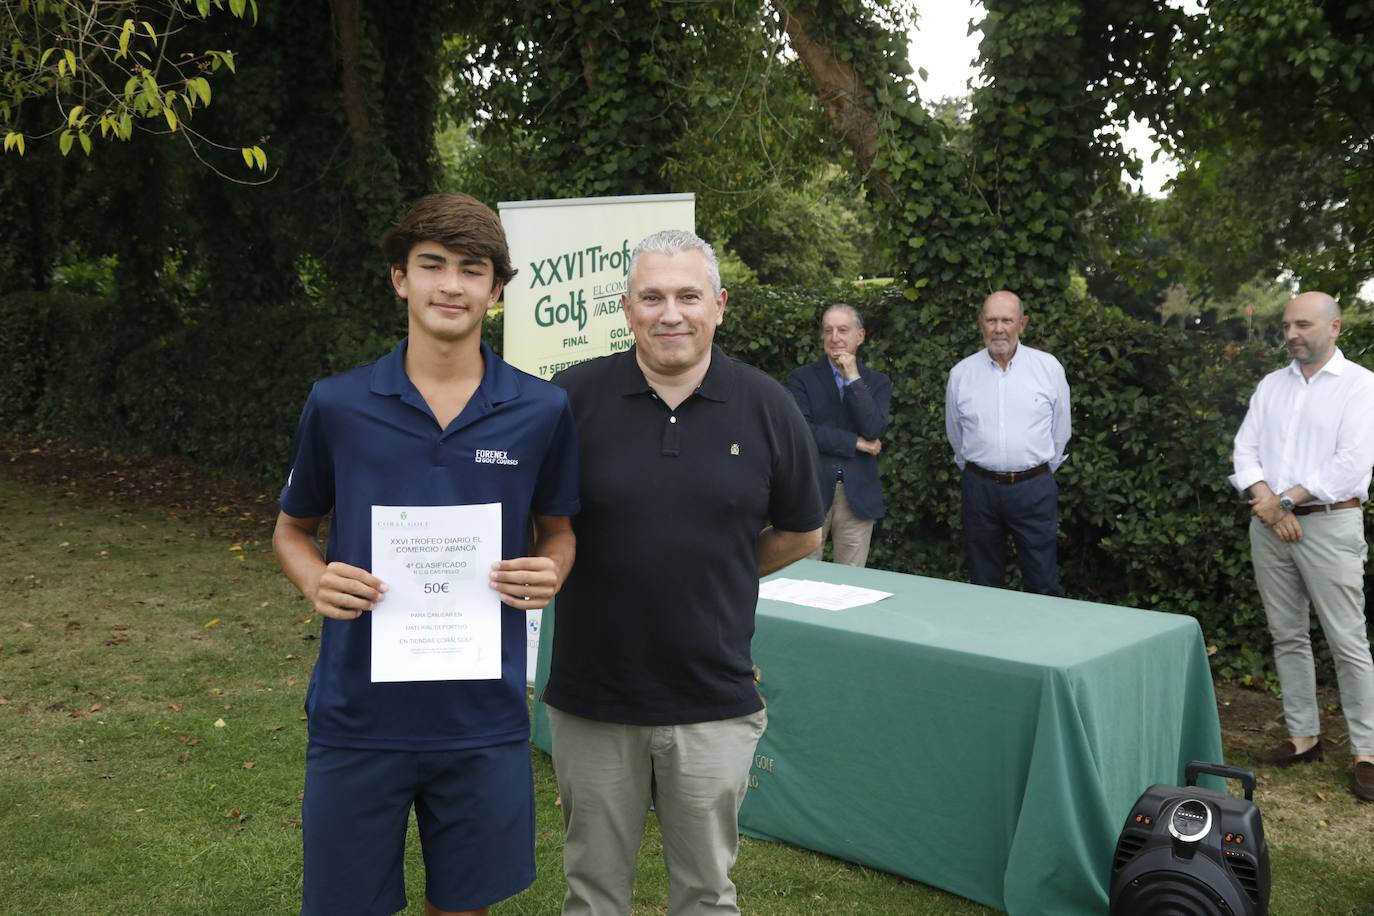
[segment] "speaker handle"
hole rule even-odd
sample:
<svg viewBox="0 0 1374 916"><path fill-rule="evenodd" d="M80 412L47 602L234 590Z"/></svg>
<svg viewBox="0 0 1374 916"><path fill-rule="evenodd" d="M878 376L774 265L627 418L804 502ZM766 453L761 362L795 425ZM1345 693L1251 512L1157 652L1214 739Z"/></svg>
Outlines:
<svg viewBox="0 0 1374 916"><path fill-rule="evenodd" d="M1201 761L1191 761L1186 768L1186 785L1190 787L1195 786L1198 774L1206 774L1218 776L1224 779L1235 779L1240 781L1244 789L1244 796L1247 801L1252 801L1256 782L1254 774L1248 771L1235 767Z"/></svg>

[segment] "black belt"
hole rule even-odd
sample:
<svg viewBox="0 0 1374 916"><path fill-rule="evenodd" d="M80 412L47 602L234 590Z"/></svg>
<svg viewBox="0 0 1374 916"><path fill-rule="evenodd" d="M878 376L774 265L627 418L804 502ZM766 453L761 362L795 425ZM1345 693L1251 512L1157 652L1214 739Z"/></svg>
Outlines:
<svg viewBox="0 0 1374 916"><path fill-rule="evenodd" d="M979 466L972 462L967 462L966 467L978 475L1000 484L1011 484L1040 476L1050 471L1049 463L1043 463L1035 467L1025 470L1009 472L997 472Z"/></svg>

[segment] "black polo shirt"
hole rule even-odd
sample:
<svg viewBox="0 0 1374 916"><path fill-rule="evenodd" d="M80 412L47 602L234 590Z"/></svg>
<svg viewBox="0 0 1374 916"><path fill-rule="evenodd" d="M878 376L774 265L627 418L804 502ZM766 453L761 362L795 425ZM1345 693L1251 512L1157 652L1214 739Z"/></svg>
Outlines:
<svg viewBox="0 0 1374 916"><path fill-rule="evenodd" d="M808 428L792 397L773 378L714 349L703 384L674 411L658 398L644 378L633 349L587 362L559 373L553 380L567 390L579 439L581 512L572 519L577 538L577 562L558 596L551 671L543 700L555 708L584 718L625 724L660 725L722 720L755 712L762 704L753 685L750 649L758 590L756 543L759 532L769 524L788 532L820 529L825 515L816 483L814 448Z"/></svg>

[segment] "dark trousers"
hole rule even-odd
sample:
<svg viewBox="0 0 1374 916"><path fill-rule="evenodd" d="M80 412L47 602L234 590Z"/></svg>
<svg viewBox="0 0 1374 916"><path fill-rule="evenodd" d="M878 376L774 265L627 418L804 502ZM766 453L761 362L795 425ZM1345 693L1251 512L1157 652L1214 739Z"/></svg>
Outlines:
<svg viewBox="0 0 1374 916"><path fill-rule="evenodd" d="M1057 568L1057 485L1052 473L1004 485L983 477L965 467L961 481L963 527L971 583L1002 588L1006 575L1008 534L1015 543L1018 563L1026 591L1056 596L1063 596Z"/></svg>

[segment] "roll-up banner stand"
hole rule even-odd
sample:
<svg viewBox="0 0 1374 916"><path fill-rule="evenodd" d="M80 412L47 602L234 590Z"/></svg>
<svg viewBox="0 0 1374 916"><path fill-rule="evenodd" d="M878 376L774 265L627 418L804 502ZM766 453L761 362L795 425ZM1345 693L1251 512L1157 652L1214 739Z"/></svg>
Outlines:
<svg viewBox="0 0 1374 916"><path fill-rule="evenodd" d="M630 253L642 238L664 228L694 230L695 195L688 193L498 203L517 274L505 291L503 357L510 364L546 380L561 369L583 361L629 348L634 343L620 306Z"/></svg>
<svg viewBox="0 0 1374 916"><path fill-rule="evenodd" d="M511 365L547 380L559 370L589 359L631 348L633 339L621 307L630 252L646 236L663 229L695 230L695 194L686 193L498 203L498 211L508 239L513 267L519 272L504 291L503 357ZM534 685L542 611L527 613L527 684Z"/></svg>

